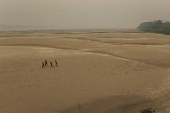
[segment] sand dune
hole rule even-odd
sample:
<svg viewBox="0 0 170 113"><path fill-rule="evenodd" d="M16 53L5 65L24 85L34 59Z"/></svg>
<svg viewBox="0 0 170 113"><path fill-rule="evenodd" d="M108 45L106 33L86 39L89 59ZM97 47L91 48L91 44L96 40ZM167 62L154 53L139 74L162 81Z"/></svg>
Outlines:
<svg viewBox="0 0 170 113"><path fill-rule="evenodd" d="M136 30L64 30L36 30L34 31L5 31L0 33L0 60L0 90L0 112L5 113L112 113L138 113L146 110L155 111L161 113L169 113L170 110L169 105L170 77L169 79L170 67L170 52L169 48L170 40L170 36L161 35L159 34L141 33ZM46 59L49 65L42 69L41 64ZM53 61L53 66L52 68L48 62ZM55 66L55 60L57 60L59 66Z"/></svg>

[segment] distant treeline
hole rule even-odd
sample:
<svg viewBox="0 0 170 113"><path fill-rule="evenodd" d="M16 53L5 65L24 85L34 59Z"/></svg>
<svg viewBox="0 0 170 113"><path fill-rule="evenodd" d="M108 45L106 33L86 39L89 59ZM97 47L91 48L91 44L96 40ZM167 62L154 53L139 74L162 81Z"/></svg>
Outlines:
<svg viewBox="0 0 170 113"><path fill-rule="evenodd" d="M145 32L158 33L163 34L170 35L170 22L169 21L163 22L161 21L163 20L156 20L152 22L144 22L140 24L137 28L138 29Z"/></svg>

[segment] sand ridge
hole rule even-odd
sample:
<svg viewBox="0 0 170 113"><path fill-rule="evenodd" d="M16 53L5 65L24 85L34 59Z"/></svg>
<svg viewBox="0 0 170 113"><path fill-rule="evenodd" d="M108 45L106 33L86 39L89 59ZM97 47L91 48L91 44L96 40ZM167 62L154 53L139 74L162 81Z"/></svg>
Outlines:
<svg viewBox="0 0 170 113"><path fill-rule="evenodd" d="M112 112L123 113L126 111L126 113L139 112L145 109L153 109L161 112L162 108L164 108L162 112L168 113L169 107L169 78L170 56L169 45L170 41L168 36L158 34L142 33L135 30L67 30L63 31L57 30L39 30L35 31L7 31L1 32L0 37L5 39L0 41L0 77L1 75L0 84L0 108L0 112L7 113L13 112L16 113L81 113L79 112L87 113L108 113ZM48 60L48 66L42 69L41 64L44 60ZM57 60L59 67L54 65L54 60ZM50 67L49 61L52 61L54 66Z"/></svg>

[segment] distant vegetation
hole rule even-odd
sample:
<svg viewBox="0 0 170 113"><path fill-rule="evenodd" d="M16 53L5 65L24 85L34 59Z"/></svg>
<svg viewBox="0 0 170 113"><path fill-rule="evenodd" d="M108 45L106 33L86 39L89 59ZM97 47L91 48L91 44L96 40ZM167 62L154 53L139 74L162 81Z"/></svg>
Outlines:
<svg viewBox="0 0 170 113"><path fill-rule="evenodd" d="M140 24L137 28L138 29L145 32L158 33L163 34L170 35L170 22L169 21L163 22L161 21L163 20L156 20L152 22L144 22Z"/></svg>

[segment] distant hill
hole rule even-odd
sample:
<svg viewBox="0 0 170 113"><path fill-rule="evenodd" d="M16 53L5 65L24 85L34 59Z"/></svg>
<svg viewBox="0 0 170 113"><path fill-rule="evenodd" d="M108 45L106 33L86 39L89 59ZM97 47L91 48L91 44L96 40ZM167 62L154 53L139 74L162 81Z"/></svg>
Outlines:
<svg viewBox="0 0 170 113"><path fill-rule="evenodd" d="M169 21L163 22L161 21L163 20L156 20L152 22L144 22L140 24L137 28L138 29L145 32L158 33L163 34L170 35L170 22Z"/></svg>
<svg viewBox="0 0 170 113"><path fill-rule="evenodd" d="M47 26L39 26L25 25L12 25L0 24L0 31L7 30L24 30L37 29L52 29L57 27Z"/></svg>

